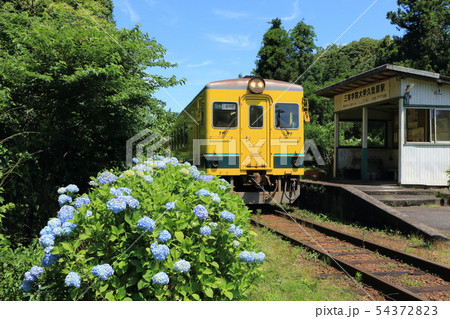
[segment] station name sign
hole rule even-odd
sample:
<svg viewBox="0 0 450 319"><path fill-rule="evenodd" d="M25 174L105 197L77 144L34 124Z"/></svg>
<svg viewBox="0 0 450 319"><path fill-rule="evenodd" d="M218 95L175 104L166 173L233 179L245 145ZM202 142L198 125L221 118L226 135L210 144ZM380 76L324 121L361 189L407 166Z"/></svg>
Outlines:
<svg viewBox="0 0 450 319"><path fill-rule="evenodd" d="M389 98L389 81L382 81L384 82L379 82L363 87L350 91L344 93L336 96L335 103L335 109L336 111L373 103L384 100Z"/></svg>

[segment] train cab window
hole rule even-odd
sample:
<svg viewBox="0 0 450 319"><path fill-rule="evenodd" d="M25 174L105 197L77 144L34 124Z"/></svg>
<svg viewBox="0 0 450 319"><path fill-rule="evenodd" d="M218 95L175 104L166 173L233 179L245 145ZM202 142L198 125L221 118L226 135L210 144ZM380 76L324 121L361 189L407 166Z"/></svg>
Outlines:
<svg viewBox="0 0 450 319"><path fill-rule="evenodd" d="M213 105L212 123L214 128L223 128L227 129L232 128L236 128L238 121L238 107L237 103L231 102L214 102Z"/></svg>
<svg viewBox="0 0 450 319"><path fill-rule="evenodd" d="M276 103L275 106L275 128L280 129L299 129L299 105L294 103Z"/></svg>
<svg viewBox="0 0 450 319"><path fill-rule="evenodd" d="M262 128L264 125L263 115L264 111L263 106L259 105L251 105L249 108L249 127L252 128Z"/></svg>

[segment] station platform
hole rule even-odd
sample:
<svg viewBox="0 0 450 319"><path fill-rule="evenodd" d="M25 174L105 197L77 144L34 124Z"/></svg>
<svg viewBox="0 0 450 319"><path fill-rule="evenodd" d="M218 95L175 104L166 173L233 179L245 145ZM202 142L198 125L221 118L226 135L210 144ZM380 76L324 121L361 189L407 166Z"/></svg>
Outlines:
<svg viewBox="0 0 450 319"><path fill-rule="evenodd" d="M400 186L392 181L333 180L325 182L317 181L301 180L301 194L298 202L300 206L315 211L322 212L327 210L340 217L362 223L371 226L386 228L397 228L405 232L419 233L429 238L444 240L450 243L450 191L448 187L420 187Z"/></svg>

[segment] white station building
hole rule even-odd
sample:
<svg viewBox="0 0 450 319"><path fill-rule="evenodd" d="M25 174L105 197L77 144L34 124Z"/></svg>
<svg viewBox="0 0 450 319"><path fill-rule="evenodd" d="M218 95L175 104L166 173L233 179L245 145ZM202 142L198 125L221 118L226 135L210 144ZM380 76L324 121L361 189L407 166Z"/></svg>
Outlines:
<svg viewBox="0 0 450 319"><path fill-rule="evenodd" d="M384 180L395 180L401 185L446 186L449 178L446 171L450 169L450 77L431 72L386 64L317 91L318 95L334 99L335 134L334 153L334 169L333 174L335 178L349 178L367 180L373 179ZM349 132L353 134L348 138Z"/></svg>

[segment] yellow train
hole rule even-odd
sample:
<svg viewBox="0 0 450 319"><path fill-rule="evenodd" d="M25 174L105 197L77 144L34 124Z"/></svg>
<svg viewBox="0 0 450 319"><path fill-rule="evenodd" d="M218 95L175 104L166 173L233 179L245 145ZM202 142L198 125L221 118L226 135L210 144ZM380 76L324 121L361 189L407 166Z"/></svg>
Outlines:
<svg viewBox="0 0 450 319"><path fill-rule="evenodd" d="M264 79L260 77L247 76L243 78L217 81L208 83L184 110L179 114L171 134L171 150L178 159L191 162L208 174L221 176L234 186L234 190L239 193L246 203L268 203L273 202L282 203L291 202L299 196L299 176L304 174L304 122L309 120L307 102L303 94L303 88L299 85L286 82Z"/></svg>

